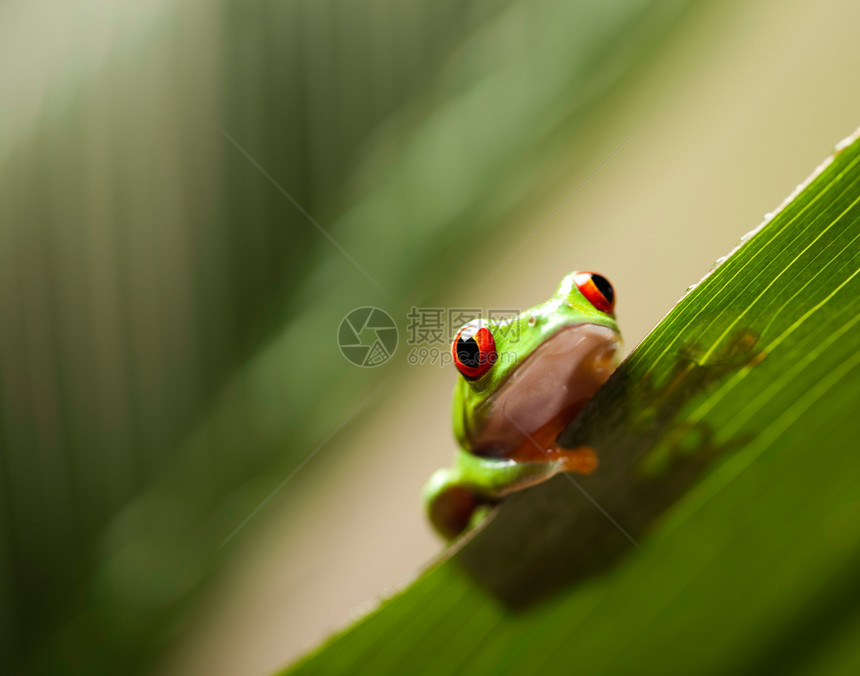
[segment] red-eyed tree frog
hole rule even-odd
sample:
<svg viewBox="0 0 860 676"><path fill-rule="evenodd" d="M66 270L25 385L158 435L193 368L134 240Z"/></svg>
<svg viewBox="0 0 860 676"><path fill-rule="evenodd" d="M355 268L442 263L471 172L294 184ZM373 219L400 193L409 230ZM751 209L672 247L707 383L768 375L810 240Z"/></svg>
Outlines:
<svg viewBox="0 0 860 676"><path fill-rule="evenodd" d="M500 321L480 319L467 323L455 336L451 356L460 373L453 398L453 428L459 447L452 467L436 471L425 486L424 500L431 523L442 536L452 539L480 520L496 502L508 494L543 481L560 472L591 473L597 468L597 456L590 447L567 449L558 447L556 439L607 379L618 364L621 339L614 315L615 295L612 286L604 277L592 272L573 272L565 277L552 299L512 318Z"/></svg>

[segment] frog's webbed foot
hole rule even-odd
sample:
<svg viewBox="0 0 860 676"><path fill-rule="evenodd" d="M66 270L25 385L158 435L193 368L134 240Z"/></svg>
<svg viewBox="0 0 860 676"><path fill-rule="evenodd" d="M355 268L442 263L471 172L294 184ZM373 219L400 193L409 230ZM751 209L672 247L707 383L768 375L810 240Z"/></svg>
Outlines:
<svg viewBox="0 0 860 676"><path fill-rule="evenodd" d="M476 525L485 517L496 501L480 494L458 481L451 469L439 469L432 475L425 488L425 499L428 516L435 529L446 539L453 539L467 529Z"/></svg>

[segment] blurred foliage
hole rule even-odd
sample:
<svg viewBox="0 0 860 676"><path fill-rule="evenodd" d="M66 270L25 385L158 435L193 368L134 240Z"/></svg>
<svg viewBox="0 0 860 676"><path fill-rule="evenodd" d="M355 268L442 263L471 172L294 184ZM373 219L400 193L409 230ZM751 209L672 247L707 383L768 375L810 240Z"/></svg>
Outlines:
<svg viewBox="0 0 860 676"><path fill-rule="evenodd" d="M480 533L460 544L409 587L285 674L564 674L811 673L852 674L860 665L860 644L846 637L856 634L860 587L856 573L860 558L860 462L857 455L856 396L860 382L860 144L856 135L795 195L679 303L629 357L565 433L569 446L587 443L599 450L601 469L589 477L561 476L510 498ZM570 586L541 605L523 610L525 590L547 591L547 581L565 576ZM629 533L641 540L632 548Z"/></svg>
<svg viewBox="0 0 860 676"><path fill-rule="evenodd" d="M219 546L279 480L366 397L368 377L331 356L337 323L348 310L384 297L271 182L276 182L372 275L395 307L439 277L442 253L448 266L542 180L540 165L553 154L552 133L575 128L579 116L637 60L685 3L625 0L608 3L453 2L206 2L8 1L0 5L0 319L0 488L2 667L25 664L52 673L141 669L181 623L179 611L225 552Z"/></svg>

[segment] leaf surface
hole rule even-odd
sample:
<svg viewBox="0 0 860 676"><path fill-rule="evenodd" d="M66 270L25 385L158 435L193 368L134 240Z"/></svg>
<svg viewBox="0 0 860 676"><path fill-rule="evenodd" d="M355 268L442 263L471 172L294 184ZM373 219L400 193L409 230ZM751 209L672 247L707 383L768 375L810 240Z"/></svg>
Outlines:
<svg viewBox="0 0 860 676"><path fill-rule="evenodd" d="M686 673L837 672L858 661L860 648L849 640L860 595L860 515L857 394L860 383L860 259L860 146L855 137L840 144L838 152L671 311L629 357L564 435L567 445L589 444L597 450L602 466L590 477L561 476L510 498L479 532L452 548L412 584L287 672L299 674L571 673Z"/></svg>

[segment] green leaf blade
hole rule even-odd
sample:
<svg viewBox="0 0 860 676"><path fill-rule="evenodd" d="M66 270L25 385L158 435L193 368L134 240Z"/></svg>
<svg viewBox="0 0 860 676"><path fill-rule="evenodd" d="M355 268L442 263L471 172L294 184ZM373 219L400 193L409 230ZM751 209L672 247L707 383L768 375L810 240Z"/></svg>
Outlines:
<svg viewBox="0 0 860 676"><path fill-rule="evenodd" d="M858 659L859 649L841 640L860 599L860 520L857 392L860 385L860 144L855 137L824 165L782 208L674 307L617 372L565 434L568 444L587 443L599 451L601 468L593 477L560 477L512 497L482 529L397 596L295 667L294 673L570 673L723 673L804 670L820 664L835 672ZM630 532L642 548L632 548L614 524Z"/></svg>

